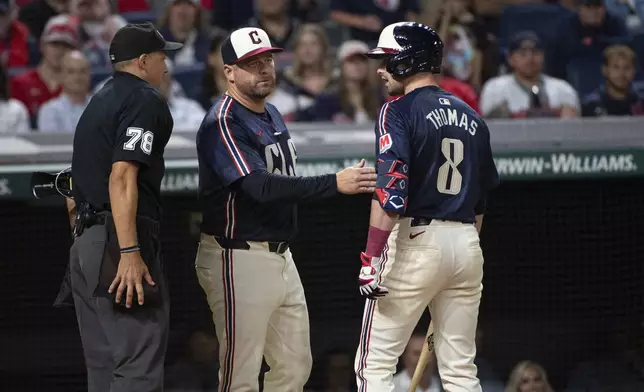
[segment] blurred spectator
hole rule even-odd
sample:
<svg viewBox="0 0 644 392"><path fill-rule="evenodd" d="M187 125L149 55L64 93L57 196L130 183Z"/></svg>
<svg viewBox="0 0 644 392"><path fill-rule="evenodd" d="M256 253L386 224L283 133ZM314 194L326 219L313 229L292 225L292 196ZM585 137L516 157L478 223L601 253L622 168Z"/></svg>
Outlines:
<svg viewBox="0 0 644 392"><path fill-rule="evenodd" d="M211 23L212 25L225 31L231 31L245 24L254 14L254 8L255 0L214 0L212 11L212 18Z"/></svg>
<svg viewBox="0 0 644 392"><path fill-rule="evenodd" d="M208 330L194 332L189 339L184 356L172 365L167 368L165 372L165 390L168 392L213 392L217 391L218 383L218 373L219 369L218 356L219 344L214 333Z"/></svg>
<svg viewBox="0 0 644 392"><path fill-rule="evenodd" d="M577 12L564 18L556 29L556 35L557 39L551 53L549 52L550 74L555 77L566 79L570 77L568 68L573 60L578 59L586 63L595 61L598 69L601 62L601 52L609 45L627 43L629 38L624 22L618 17L606 12L603 0L582 0ZM584 80L585 84L599 81Z"/></svg>
<svg viewBox="0 0 644 392"><path fill-rule="evenodd" d="M25 133L30 132L30 123L28 111L22 102L19 101L10 97L9 84L9 80L4 66L0 63L0 134L15 133Z"/></svg>
<svg viewBox="0 0 644 392"><path fill-rule="evenodd" d="M506 392L553 392L553 390L549 383L547 375L544 369L537 363L530 361L522 361L515 366L510 375L506 388Z"/></svg>
<svg viewBox="0 0 644 392"><path fill-rule="evenodd" d="M370 46L375 46L381 31L384 27L392 23L403 21L414 21L418 19L419 9L418 0L376 0L372 1L358 0L331 0L331 11L330 16L332 20L339 24L350 28L350 34L352 39L364 41Z"/></svg>
<svg viewBox="0 0 644 392"><path fill-rule="evenodd" d="M293 40L294 33L298 30L300 23L298 19L291 17L290 13L289 0L256 0L255 16L248 21L246 26L262 28L268 35L272 44L291 52L294 49Z"/></svg>
<svg viewBox="0 0 644 392"><path fill-rule="evenodd" d="M40 40L42 57L38 66L20 74L11 80L11 94L26 105L32 118L34 118L42 104L58 96L62 90L60 85L62 76L61 69L62 58L71 50L79 48L79 36L76 24L71 19L68 15L59 15L52 18L47 24Z"/></svg>
<svg viewBox="0 0 644 392"><path fill-rule="evenodd" d="M381 91L377 83L376 74L372 72L367 59L364 55L369 49L365 42L357 41L347 41L341 45L338 51L338 61L340 65L340 73L338 82L330 92L320 95L317 99L315 105L308 112L310 116L306 121L321 121L363 124L376 122L380 108L384 101Z"/></svg>
<svg viewBox="0 0 644 392"><path fill-rule="evenodd" d="M327 17L328 0L291 0L292 6L292 10L291 15L303 21L311 23L324 21Z"/></svg>
<svg viewBox="0 0 644 392"><path fill-rule="evenodd" d="M602 72L606 80L605 84L596 91L585 98L582 107L583 116L597 116L610 115L615 116L644 115L644 85L633 83L637 61L634 51L627 46L615 45L604 50L604 60L602 68Z"/></svg>
<svg viewBox="0 0 644 392"><path fill-rule="evenodd" d="M223 35L215 35L211 40L209 53L207 57L207 61L201 85L202 89L199 95L199 102L206 111L210 109L215 99L224 93L227 88L227 80L223 68L223 62L221 54L221 46L225 38Z"/></svg>
<svg viewBox="0 0 644 392"><path fill-rule="evenodd" d="M119 29L127 24L126 20L118 14L112 15L108 0L71 0L70 7L70 11L71 15L77 18L80 24L79 30L82 48L89 60L92 67L106 67L111 66L111 62L109 58L109 44L116 33Z"/></svg>
<svg viewBox="0 0 644 392"><path fill-rule="evenodd" d="M486 32L484 23L473 13L470 0L443 0L442 6L438 12L426 18L432 27L434 27L445 42L444 56L445 60L444 69L445 74L470 84L478 90L482 85L484 56L490 46L491 36ZM490 53L492 59L496 58L496 53ZM490 68L496 68L495 63Z"/></svg>
<svg viewBox="0 0 644 392"><path fill-rule="evenodd" d="M62 132L74 132L77 124L91 97L90 92L91 87L90 70L89 62L83 53L77 50L69 51L63 58L61 75L62 94L58 97L51 100L43 104L39 111L38 116L37 129L41 132L55 133Z"/></svg>
<svg viewBox="0 0 644 392"><path fill-rule="evenodd" d="M173 61L176 66L188 66L200 63L205 63L210 41L204 32L202 24L202 10L199 0L171 0L164 14L159 21L158 28L166 40L184 43L183 48L177 51L169 52L168 55Z"/></svg>
<svg viewBox="0 0 644 392"><path fill-rule="evenodd" d="M19 18L28 28L33 37L39 40L48 21L53 17L60 14L68 12L69 0L33 0L28 4L20 8L19 14Z"/></svg>
<svg viewBox="0 0 644 392"><path fill-rule="evenodd" d="M605 0L605 5L608 12L620 18L624 21L627 28L631 34L635 35L644 34L644 0Z"/></svg>
<svg viewBox="0 0 644 392"><path fill-rule="evenodd" d="M471 85L454 78L442 75L435 75L435 79L439 84L440 88L451 93L466 103L476 111L480 112L477 93Z"/></svg>
<svg viewBox="0 0 644 392"><path fill-rule="evenodd" d="M318 95L329 88L333 81L333 67L329 44L325 32L319 25L311 24L306 24L301 26L294 39L295 51L295 58L293 64L282 71L278 78L278 86L275 92L268 98L268 102L276 106L286 121L299 121L301 116L305 116L305 112L313 106Z"/></svg>
<svg viewBox="0 0 644 392"><path fill-rule="evenodd" d="M171 114L174 121L174 131L196 131L201 124L206 112L198 102L186 97L179 83L175 81L172 77L173 66L171 60L166 59L168 71L165 76L165 83L162 87L161 92L166 97Z"/></svg>
<svg viewBox="0 0 644 392"><path fill-rule="evenodd" d="M324 375L323 388L318 392L352 392L356 390L355 379L355 375L353 367L353 357L354 353L350 353L343 350L329 350L324 357Z"/></svg>
<svg viewBox="0 0 644 392"><path fill-rule="evenodd" d="M410 338L408 343L402 356L403 369L393 377L393 381L394 387L393 392L407 392L410 386L413 375L425 343L425 334L421 332L414 332ZM438 392L443 391L440 378L437 373L437 361L435 353L432 352L418 386L415 392Z"/></svg>
<svg viewBox="0 0 644 392"><path fill-rule="evenodd" d="M579 116L580 110L580 103L576 92L566 81L554 78L543 74L543 49L539 38L532 32L519 32L511 41L508 48L508 61L514 73L493 78L484 85L480 99L480 108L483 116L497 118L548 117L561 117L566 118Z"/></svg>
<svg viewBox="0 0 644 392"><path fill-rule="evenodd" d="M17 10L13 0L0 0L0 63L7 68L24 67L28 65L29 55L28 46L29 32L27 26L14 18Z"/></svg>
<svg viewBox="0 0 644 392"><path fill-rule="evenodd" d="M629 322L616 321L608 332L602 334L599 338L607 341L608 352L600 353L597 358L580 363L571 373L568 384L567 392L602 392L609 391L621 392L644 391L644 325L633 325Z"/></svg>
<svg viewBox="0 0 644 392"><path fill-rule="evenodd" d="M132 12L150 12L157 17L161 17L165 11L169 0L111 0L112 4L116 3L116 7L115 10L120 14Z"/></svg>

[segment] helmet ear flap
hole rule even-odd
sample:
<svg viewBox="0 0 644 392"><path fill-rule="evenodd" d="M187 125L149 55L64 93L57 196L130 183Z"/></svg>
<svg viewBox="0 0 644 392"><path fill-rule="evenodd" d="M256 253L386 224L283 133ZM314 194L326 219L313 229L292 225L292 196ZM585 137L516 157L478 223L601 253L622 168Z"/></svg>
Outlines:
<svg viewBox="0 0 644 392"><path fill-rule="evenodd" d="M393 56L389 61L387 66L387 70L393 77L400 78L411 76L414 72L415 74L414 59L413 57L406 53L400 53Z"/></svg>

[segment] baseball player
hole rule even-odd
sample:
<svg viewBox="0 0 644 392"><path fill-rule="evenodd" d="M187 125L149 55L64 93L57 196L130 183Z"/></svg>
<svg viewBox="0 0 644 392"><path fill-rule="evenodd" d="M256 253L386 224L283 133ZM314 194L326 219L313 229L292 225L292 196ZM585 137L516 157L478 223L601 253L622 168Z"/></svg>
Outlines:
<svg viewBox="0 0 644 392"><path fill-rule="evenodd" d="M384 81L390 95L404 95L382 106L375 129L377 137L377 186L371 209L370 225L366 249L361 255L362 265L359 276L361 294L366 297L362 331L355 363L358 387L361 392L391 392L394 387L392 380L397 361L425 308L429 306L435 329L435 350L443 386L447 392L481 392L475 364L475 334L482 288L483 258L478 235L482 222L488 192L498 184L498 175L492 157L489 131L484 121L464 102L439 88L432 74L440 73L443 44L433 29L418 23L402 22L386 26L380 35L378 46L366 55L381 61L377 72Z"/></svg>
<svg viewBox="0 0 644 392"><path fill-rule="evenodd" d="M296 177L296 149L282 118L274 106L265 103L265 98L274 90L276 81L273 53L282 49L273 47L266 32L258 28L240 28L226 38L221 50L227 82L227 92L217 100L206 116L197 134L197 149L200 175L199 192L203 215L200 243L196 260L197 275L211 308L220 346L220 392L235 391L259 391L258 378L263 356L271 368L264 378L264 392L301 392L309 376L312 361L310 348L308 312L303 288L289 249L289 243L296 231L297 203L329 197L339 193L350 194L375 191L375 168L363 168L364 162L335 174L312 177Z"/></svg>

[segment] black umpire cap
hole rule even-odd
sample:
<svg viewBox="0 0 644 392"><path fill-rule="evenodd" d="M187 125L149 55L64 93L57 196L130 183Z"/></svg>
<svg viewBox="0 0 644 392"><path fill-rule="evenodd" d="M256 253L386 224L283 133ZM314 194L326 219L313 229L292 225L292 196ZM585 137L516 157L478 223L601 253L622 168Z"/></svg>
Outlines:
<svg viewBox="0 0 644 392"><path fill-rule="evenodd" d="M151 22L147 22L142 24L128 24L117 31L110 45L109 53L111 62L116 63L133 59L145 54L162 51L170 51L177 50L183 47L183 44L175 42L167 42Z"/></svg>

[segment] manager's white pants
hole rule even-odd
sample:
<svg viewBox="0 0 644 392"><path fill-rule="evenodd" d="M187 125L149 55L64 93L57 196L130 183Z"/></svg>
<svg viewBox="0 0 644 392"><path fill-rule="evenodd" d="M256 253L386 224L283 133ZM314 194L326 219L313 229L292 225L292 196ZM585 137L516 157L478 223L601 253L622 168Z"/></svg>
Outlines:
<svg viewBox="0 0 644 392"><path fill-rule="evenodd" d="M397 362L424 310L428 305L434 325L435 350L441 381L446 392L481 392L474 359L476 354L475 337L482 288L483 266L483 257L478 234L474 225L434 220L427 226L411 227L411 218L404 218L399 221L391 234L383 255L385 262L381 283L390 291L386 297L376 300L366 300L361 337L355 361L355 367L359 392L392 392L394 387L392 379Z"/></svg>
<svg viewBox="0 0 644 392"><path fill-rule="evenodd" d="M196 268L198 280L206 295L213 317L220 346L219 392L255 392L259 390L258 379L263 356L270 368L264 379L264 392L301 392L310 374L312 363L310 344L308 312L303 287L297 270L289 250L282 255L268 251L268 243L249 242L250 250L223 250L212 236L202 234L196 261Z"/></svg>

